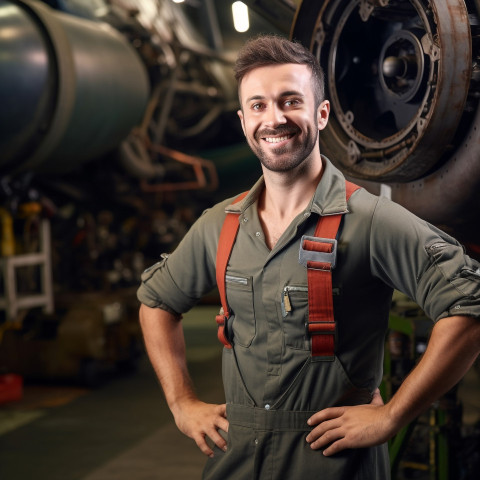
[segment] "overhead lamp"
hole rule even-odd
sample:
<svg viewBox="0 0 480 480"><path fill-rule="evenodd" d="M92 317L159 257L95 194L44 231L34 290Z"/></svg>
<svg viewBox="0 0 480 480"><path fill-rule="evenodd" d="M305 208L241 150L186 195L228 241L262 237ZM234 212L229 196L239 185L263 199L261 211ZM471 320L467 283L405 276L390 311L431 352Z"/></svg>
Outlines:
<svg viewBox="0 0 480 480"><path fill-rule="evenodd" d="M232 11L233 17L234 27L236 31L242 33L248 31L249 27L249 16L248 9L247 5L240 1L237 1L232 4Z"/></svg>

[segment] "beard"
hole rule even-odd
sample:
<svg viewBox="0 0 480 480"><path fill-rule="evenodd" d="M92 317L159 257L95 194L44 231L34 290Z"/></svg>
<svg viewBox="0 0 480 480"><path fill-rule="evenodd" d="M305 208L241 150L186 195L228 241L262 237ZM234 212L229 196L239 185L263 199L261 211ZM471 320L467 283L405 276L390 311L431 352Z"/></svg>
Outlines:
<svg viewBox="0 0 480 480"><path fill-rule="evenodd" d="M273 172L288 172L293 170L300 166L310 155L317 142L319 132L317 127L314 131L308 129L306 141L302 142L295 136L300 131L297 129L293 130L287 126L283 126L273 130L263 130L256 133L254 140L248 139L248 143L251 149L265 168ZM295 143L275 148L269 148L268 151L262 148L262 137L273 135L288 135L294 133L293 142Z"/></svg>

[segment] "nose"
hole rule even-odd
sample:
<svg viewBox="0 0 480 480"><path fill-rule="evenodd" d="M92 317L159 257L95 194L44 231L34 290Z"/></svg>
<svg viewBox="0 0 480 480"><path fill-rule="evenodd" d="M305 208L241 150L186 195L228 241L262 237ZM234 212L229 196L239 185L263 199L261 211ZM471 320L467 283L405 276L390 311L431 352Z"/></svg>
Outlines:
<svg viewBox="0 0 480 480"><path fill-rule="evenodd" d="M273 128L277 127L279 125L286 123L286 119L283 111L278 105L274 104L267 109L264 123L266 127L267 126Z"/></svg>

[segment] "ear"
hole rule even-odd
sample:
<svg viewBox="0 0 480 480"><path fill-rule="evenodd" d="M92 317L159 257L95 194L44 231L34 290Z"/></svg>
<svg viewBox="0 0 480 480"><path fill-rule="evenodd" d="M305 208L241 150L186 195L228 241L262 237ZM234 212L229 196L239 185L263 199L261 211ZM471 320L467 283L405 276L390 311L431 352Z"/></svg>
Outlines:
<svg viewBox="0 0 480 480"><path fill-rule="evenodd" d="M330 110L330 104L328 100L324 100L319 106L317 110L317 116L318 128L319 130L323 130L326 126L328 122Z"/></svg>
<svg viewBox="0 0 480 480"><path fill-rule="evenodd" d="M242 110L238 110L237 113L240 119L243 132L246 137L245 129L244 120L244 118Z"/></svg>

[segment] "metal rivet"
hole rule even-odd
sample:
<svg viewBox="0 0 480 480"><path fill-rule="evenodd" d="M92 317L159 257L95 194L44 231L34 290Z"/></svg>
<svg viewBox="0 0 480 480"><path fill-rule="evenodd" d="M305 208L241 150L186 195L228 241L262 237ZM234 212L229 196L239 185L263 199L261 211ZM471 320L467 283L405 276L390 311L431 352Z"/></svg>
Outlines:
<svg viewBox="0 0 480 480"><path fill-rule="evenodd" d="M266 410L269 410L270 409L270 405L268 404L266 404L265 407Z"/></svg>
<svg viewBox="0 0 480 480"><path fill-rule="evenodd" d="M255 234L258 238L259 237L261 236L261 233L257 231Z"/></svg>

